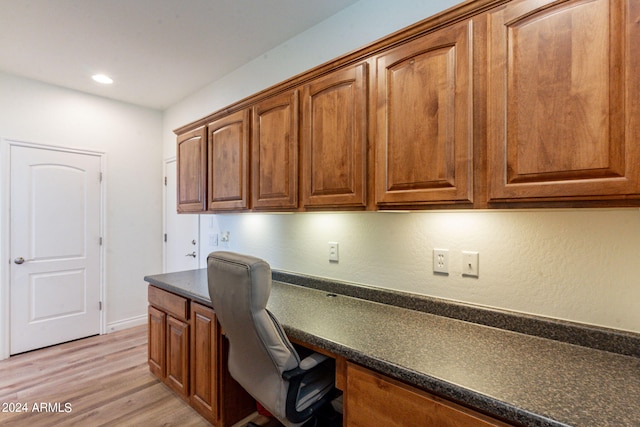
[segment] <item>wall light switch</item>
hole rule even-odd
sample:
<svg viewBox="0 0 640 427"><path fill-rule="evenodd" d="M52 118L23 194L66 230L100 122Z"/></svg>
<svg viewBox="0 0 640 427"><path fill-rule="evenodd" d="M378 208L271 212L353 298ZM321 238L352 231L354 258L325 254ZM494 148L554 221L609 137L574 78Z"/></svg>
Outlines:
<svg viewBox="0 0 640 427"><path fill-rule="evenodd" d="M479 277L479 253L474 251L462 251L462 258L463 262L462 271L463 276L475 277Z"/></svg>
<svg viewBox="0 0 640 427"><path fill-rule="evenodd" d="M220 240L224 248L229 248L230 242L230 233L229 231L225 231L221 233L221 237Z"/></svg>
<svg viewBox="0 0 640 427"><path fill-rule="evenodd" d="M329 247L329 261L332 262L339 262L339 246L338 242L330 242L328 243Z"/></svg>

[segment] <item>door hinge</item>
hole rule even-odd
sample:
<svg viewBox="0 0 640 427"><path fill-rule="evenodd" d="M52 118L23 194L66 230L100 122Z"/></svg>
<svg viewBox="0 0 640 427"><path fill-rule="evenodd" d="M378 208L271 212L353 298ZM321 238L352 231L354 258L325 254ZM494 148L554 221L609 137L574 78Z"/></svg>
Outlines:
<svg viewBox="0 0 640 427"><path fill-rule="evenodd" d="M167 233L164 233L164 242L167 242Z"/></svg>
<svg viewBox="0 0 640 427"><path fill-rule="evenodd" d="M99 301L99 311L102 311L103 305L102 301Z"/></svg>
<svg viewBox="0 0 640 427"><path fill-rule="evenodd" d="M164 178L164 185L167 186L168 182L168 180L166 176Z"/></svg>
<svg viewBox="0 0 640 427"><path fill-rule="evenodd" d="M100 172L99 177L99 181L102 182L103 180L103 174L104 173Z"/></svg>
<svg viewBox="0 0 640 427"><path fill-rule="evenodd" d="M102 246L103 244L103 238L101 237L99 237L99 245Z"/></svg>

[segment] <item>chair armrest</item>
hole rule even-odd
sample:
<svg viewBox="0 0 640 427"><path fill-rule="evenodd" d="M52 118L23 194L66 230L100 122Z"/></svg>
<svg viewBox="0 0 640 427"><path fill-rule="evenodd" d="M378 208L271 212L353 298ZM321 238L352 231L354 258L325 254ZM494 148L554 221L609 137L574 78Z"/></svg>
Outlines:
<svg viewBox="0 0 640 427"><path fill-rule="evenodd" d="M305 358L300 362L299 367L304 370L309 370L320 364L328 359L328 356L318 353L313 353Z"/></svg>
<svg viewBox="0 0 640 427"><path fill-rule="evenodd" d="M286 371L282 373L282 378L288 381L290 381L295 378L307 374L311 370L323 362L329 359L327 356L317 353L313 353L305 358L300 362L299 367Z"/></svg>
<svg viewBox="0 0 640 427"><path fill-rule="evenodd" d="M293 423L301 422L307 419L320 408L330 402L333 398L335 393L335 389L328 393L305 409L299 412L296 408L297 396L305 378L308 374L312 375L315 370L324 362L331 361L332 359L319 353L312 353L300 362L298 367L282 373L282 378L289 382L286 399L286 418Z"/></svg>

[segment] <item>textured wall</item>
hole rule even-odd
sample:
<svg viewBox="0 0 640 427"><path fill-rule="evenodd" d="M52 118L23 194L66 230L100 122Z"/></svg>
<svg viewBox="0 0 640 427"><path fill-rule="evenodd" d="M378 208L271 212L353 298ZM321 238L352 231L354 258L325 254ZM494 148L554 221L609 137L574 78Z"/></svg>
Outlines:
<svg viewBox="0 0 640 427"><path fill-rule="evenodd" d="M275 268L477 304L632 331L640 332L640 209L577 209L569 210L490 211L392 213L372 212L359 213L243 214L202 216L202 234L230 231L231 238L228 246L202 247L203 261L210 250L227 249L250 253L265 258ZM471 250L480 252L480 278L462 277L462 250ZM447 277L432 273L432 251L434 247L450 249L450 272ZM338 264L328 262L328 244L331 240L339 242L340 260Z"/></svg>

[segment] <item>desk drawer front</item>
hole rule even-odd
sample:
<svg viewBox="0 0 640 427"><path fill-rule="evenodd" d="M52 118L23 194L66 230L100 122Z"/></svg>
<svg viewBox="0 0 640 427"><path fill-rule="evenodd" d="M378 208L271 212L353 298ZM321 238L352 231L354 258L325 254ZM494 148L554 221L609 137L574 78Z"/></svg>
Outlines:
<svg viewBox="0 0 640 427"><path fill-rule="evenodd" d="M385 376L378 373L348 362L347 367L347 384L345 396L345 425L351 427L366 427L374 425L381 425L398 427L407 426L471 427L507 427L508 425L484 415Z"/></svg>
<svg viewBox="0 0 640 427"><path fill-rule="evenodd" d="M153 286L149 284L148 291L148 298L149 304L164 311L179 320L188 321L188 301L186 298L176 295Z"/></svg>

